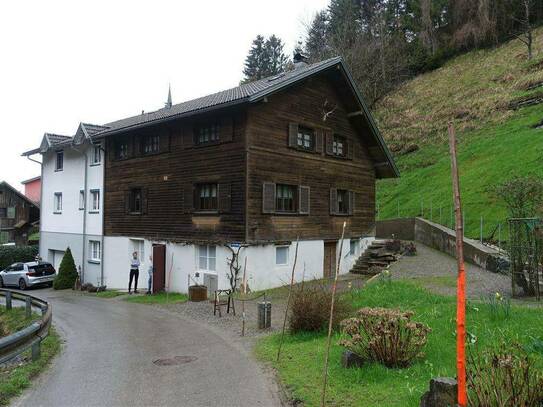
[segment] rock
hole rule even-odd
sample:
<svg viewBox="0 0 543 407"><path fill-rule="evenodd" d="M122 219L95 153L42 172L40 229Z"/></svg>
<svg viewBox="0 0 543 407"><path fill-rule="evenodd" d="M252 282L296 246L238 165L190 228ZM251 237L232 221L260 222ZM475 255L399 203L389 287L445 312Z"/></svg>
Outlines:
<svg viewBox="0 0 543 407"><path fill-rule="evenodd" d="M342 366L345 368L361 367L364 363L364 359L358 355L348 350L345 350L342 355L341 362Z"/></svg>
<svg viewBox="0 0 543 407"><path fill-rule="evenodd" d="M430 384L430 390L424 394L421 400L420 407L453 407L457 406L457 382L454 378L440 377L431 379Z"/></svg>

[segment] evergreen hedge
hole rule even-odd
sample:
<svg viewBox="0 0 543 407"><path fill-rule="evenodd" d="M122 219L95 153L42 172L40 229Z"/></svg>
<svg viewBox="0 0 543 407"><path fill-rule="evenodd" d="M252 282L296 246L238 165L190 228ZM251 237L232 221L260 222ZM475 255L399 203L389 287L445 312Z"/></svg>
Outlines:
<svg viewBox="0 0 543 407"><path fill-rule="evenodd" d="M38 246L0 246L0 270L2 270L14 263L21 262L27 262L34 261L36 256L38 253Z"/></svg>
<svg viewBox="0 0 543 407"><path fill-rule="evenodd" d="M73 288L78 275L74 260L69 247L68 247L64 255L59 268L58 273L53 283L53 288L56 290Z"/></svg>

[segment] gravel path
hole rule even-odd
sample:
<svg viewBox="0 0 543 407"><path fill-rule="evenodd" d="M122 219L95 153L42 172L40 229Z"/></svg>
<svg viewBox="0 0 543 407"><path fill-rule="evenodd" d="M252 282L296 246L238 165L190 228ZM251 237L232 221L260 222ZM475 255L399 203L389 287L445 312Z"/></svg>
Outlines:
<svg viewBox="0 0 543 407"><path fill-rule="evenodd" d="M454 295L456 291L456 282L457 264L455 258L421 244L417 242L417 255L412 257L405 256L389 267L393 279L411 279L416 280L437 293L448 295ZM477 299L498 292L511 297L511 279L505 275L493 273L465 262L467 281L467 296L471 299Z"/></svg>

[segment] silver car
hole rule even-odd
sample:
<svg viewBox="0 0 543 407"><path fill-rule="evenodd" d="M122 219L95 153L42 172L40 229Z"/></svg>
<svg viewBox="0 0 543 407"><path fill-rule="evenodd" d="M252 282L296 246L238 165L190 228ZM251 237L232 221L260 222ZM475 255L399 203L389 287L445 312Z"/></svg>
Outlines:
<svg viewBox="0 0 543 407"><path fill-rule="evenodd" d="M25 263L15 263L0 272L0 287L7 286L15 286L24 291L28 287L45 284L51 286L56 274L54 267L49 262L29 262Z"/></svg>

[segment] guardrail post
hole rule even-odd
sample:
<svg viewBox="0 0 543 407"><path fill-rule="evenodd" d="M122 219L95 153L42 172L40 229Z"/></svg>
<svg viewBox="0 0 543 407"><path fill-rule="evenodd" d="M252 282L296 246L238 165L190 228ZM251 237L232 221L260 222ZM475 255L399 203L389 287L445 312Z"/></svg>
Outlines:
<svg viewBox="0 0 543 407"><path fill-rule="evenodd" d="M10 291L6 291L6 297L5 295L6 301L6 310L11 310L12 308L12 296Z"/></svg>
<svg viewBox="0 0 543 407"><path fill-rule="evenodd" d="M31 317L32 309L32 301L30 297L26 297L25 300L25 315L27 319Z"/></svg>
<svg viewBox="0 0 543 407"><path fill-rule="evenodd" d="M34 342L32 345L31 351L32 361L35 361L39 359L41 355L41 341L37 340L39 341Z"/></svg>

